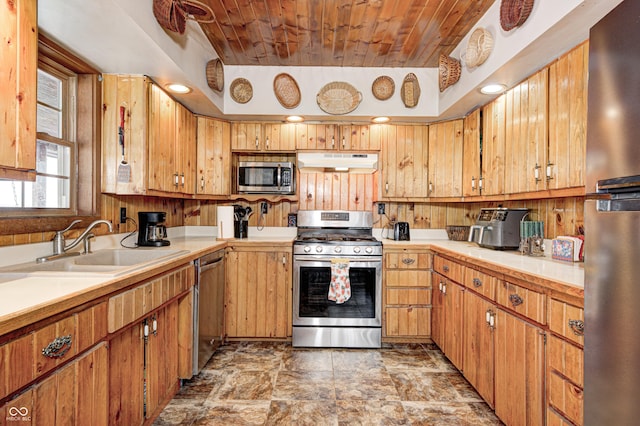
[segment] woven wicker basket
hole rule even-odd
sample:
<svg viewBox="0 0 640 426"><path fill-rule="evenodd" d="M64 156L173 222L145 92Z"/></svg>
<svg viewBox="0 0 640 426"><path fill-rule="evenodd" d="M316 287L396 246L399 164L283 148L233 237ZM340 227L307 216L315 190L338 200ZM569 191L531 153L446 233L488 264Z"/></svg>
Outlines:
<svg viewBox="0 0 640 426"><path fill-rule="evenodd" d="M469 226L455 226L449 225L445 227L449 239L455 241L467 241L469 236L470 228Z"/></svg>
<svg viewBox="0 0 640 426"><path fill-rule="evenodd" d="M502 0L500 10L500 23L503 30L509 31L523 24L529 16L532 10L534 4L534 0Z"/></svg>
<svg viewBox="0 0 640 426"><path fill-rule="evenodd" d="M411 108L415 107L418 103L421 92L419 83L418 79L414 73L410 73L405 76L402 84L401 91L401 98L406 108Z"/></svg>
<svg viewBox="0 0 640 426"><path fill-rule="evenodd" d="M462 60L468 68L473 68L482 64L486 61L492 50L493 46L493 38L488 30L481 28L477 28L471 35L466 49L461 56Z"/></svg>
<svg viewBox="0 0 640 426"><path fill-rule="evenodd" d="M181 34L184 33L186 26L186 14L180 3L175 0L153 0L153 14L160 25L167 30Z"/></svg>
<svg viewBox="0 0 640 426"><path fill-rule="evenodd" d="M280 73L274 78L273 85L273 89L276 97L282 106L289 109L297 107L301 101L301 95L299 87L296 81L291 75L284 73Z"/></svg>
<svg viewBox="0 0 640 426"><path fill-rule="evenodd" d="M387 76L380 76L375 79L372 85L372 92L375 98L379 100L386 100L390 98L394 94L395 90L395 84L392 78Z"/></svg>
<svg viewBox="0 0 640 426"><path fill-rule="evenodd" d="M206 66L206 74L207 82L210 88L219 92L223 90L224 86L224 72L223 65L220 59L217 58L209 61Z"/></svg>
<svg viewBox="0 0 640 426"><path fill-rule="evenodd" d="M210 23L215 20L212 9L207 5L199 1L195 0L179 0L186 15L186 18L202 23Z"/></svg>
<svg viewBox="0 0 640 426"><path fill-rule="evenodd" d="M442 93L445 89L454 84L459 80L461 72L461 65L460 61L454 58L444 55L440 55L439 62L439 88Z"/></svg>
<svg viewBox="0 0 640 426"><path fill-rule="evenodd" d="M362 94L354 87L350 84L345 82L331 82L322 87L316 97L318 106L326 113L336 115L346 114L355 110L362 100Z"/></svg>
<svg viewBox="0 0 640 426"><path fill-rule="evenodd" d="M253 95L253 91L251 83L247 79L241 78L237 78L231 83L230 90L230 95L232 99L238 103L244 104L250 101Z"/></svg>

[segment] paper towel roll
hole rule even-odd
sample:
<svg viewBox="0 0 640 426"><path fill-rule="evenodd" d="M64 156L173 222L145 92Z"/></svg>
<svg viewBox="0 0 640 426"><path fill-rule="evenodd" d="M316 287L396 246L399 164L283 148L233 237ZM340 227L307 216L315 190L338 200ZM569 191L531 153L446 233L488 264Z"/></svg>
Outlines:
<svg viewBox="0 0 640 426"><path fill-rule="evenodd" d="M233 238L234 234L234 206L217 206L217 237L221 239L228 239Z"/></svg>

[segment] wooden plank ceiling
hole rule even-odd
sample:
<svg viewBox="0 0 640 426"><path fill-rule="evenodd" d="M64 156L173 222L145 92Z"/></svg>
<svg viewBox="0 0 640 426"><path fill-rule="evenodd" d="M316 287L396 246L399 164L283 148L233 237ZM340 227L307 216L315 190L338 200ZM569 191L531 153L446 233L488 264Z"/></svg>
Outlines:
<svg viewBox="0 0 640 426"><path fill-rule="evenodd" d="M210 6L216 20L200 25L224 64L229 65L388 67L436 67L440 53L449 54L496 0L199 0Z"/></svg>

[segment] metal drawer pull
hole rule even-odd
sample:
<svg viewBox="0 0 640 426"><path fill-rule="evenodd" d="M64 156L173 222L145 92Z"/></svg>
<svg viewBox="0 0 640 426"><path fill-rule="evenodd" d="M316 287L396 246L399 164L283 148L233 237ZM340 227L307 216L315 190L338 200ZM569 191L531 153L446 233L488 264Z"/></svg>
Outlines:
<svg viewBox="0 0 640 426"><path fill-rule="evenodd" d="M402 263L404 263L406 265L410 265L414 263L415 263L415 259L409 258L404 258L403 260L402 258Z"/></svg>
<svg viewBox="0 0 640 426"><path fill-rule="evenodd" d="M42 354L47 357L52 358L60 358L64 356L71 348L72 342L72 338L70 334L66 336L58 337L53 340L49 345L42 349Z"/></svg>
<svg viewBox="0 0 640 426"><path fill-rule="evenodd" d="M443 265L443 271L445 272L449 272L449 268L448 265Z"/></svg>
<svg viewBox="0 0 640 426"><path fill-rule="evenodd" d="M509 299L513 307L515 307L522 304L523 302L523 300L519 295L515 294L511 294L509 297Z"/></svg>
<svg viewBox="0 0 640 426"><path fill-rule="evenodd" d="M475 287L479 287L482 286L482 281L478 278L473 278L472 282Z"/></svg>
<svg viewBox="0 0 640 426"><path fill-rule="evenodd" d="M569 319L568 324L571 329L575 335L579 336L583 336L584 334L584 322L581 320L573 320Z"/></svg>

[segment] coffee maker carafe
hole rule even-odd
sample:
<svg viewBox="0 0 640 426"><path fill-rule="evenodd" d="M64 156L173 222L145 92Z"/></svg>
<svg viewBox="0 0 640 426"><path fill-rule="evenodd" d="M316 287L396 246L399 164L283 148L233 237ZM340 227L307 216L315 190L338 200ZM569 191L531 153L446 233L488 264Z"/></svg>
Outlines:
<svg viewBox="0 0 640 426"><path fill-rule="evenodd" d="M166 239L167 235L164 223L166 216L166 212L138 212L139 224L138 239L137 246L149 246L154 247L169 246L171 242Z"/></svg>

